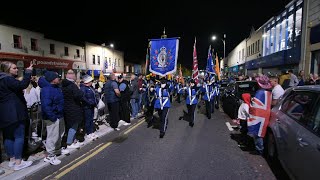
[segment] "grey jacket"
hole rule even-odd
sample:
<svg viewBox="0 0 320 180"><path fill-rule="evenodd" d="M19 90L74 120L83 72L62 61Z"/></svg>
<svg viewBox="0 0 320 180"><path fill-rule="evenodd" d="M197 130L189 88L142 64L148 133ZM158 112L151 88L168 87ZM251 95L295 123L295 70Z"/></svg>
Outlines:
<svg viewBox="0 0 320 180"><path fill-rule="evenodd" d="M132 93L131 98L132 99L139 99L139 95L138 82L138 78L136 77L135 79L131 81L131 84L130 89Z"/></svg>

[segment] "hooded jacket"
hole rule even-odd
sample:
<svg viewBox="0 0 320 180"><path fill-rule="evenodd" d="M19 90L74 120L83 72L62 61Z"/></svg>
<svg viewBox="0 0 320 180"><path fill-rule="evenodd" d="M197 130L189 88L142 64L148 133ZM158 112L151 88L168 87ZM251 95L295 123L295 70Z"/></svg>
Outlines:
<svg viewBox="0 0 320 180"><path fill-rule="evenodd" d="M41 77L38 82L41 89L41 95L40 93L41 100L42 116L44 120L50 120L54 122L58 119L63 118L64 108L64 99L62 91L59 87L58 85L50 84L45 78Z"/></svg>
<svg viewBox="0 0 320 180"><path fill-rule="evenodd" d="M0 73L0 124L0 128L5 128L13 124L14 123L25 121L28 117L28 113L26 103L26 101L23 94L23 90L27 88L30 83L32 71L30 70L26 70L22 81L17 80L12 76L8 74L1 72Z"/></svg>

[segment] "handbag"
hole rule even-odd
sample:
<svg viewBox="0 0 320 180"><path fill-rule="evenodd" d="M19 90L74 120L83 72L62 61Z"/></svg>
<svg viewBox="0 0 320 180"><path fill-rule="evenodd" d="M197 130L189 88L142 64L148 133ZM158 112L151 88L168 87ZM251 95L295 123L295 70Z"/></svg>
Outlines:
<svg viewBox="0 0 320 180"><path fill-rule="evenodd" d="M97 106L98 110L104 109L105 107L105 103L101 100L103 99L100 99Z"/></svg>

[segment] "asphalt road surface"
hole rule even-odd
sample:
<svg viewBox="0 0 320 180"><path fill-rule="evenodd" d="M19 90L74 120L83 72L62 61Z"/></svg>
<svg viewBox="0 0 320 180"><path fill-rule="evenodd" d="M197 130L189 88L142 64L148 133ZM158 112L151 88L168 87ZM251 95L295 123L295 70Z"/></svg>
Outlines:
<svg viewBox="0 0 320 180"><path fill-rule="evenodd" d="M63 162L57 166L50 166L42 170L27 178L28 179L59 179L70 180L103 179L151 179L155 180L160 179L211 179L223 180L228 179L264 179L268 180L279 179L284 179L276 173L272 171L265 159L261 156L252 154L252 150L244 150L239 148L237 142L230 136L236 132L230 132L225 123L231 120L223 112L216 110L211 119L207 119L203 114L197 113L194 127L190 127L187 121L182 120L178 120L186 109L185 104L174 104L169 113L169 122L167 132L163 139L159 139L159 131L155 128L147 128L147 124L142 120L134 122L131 126L103 137L82 148L75 153L63 159Z"/></svg>

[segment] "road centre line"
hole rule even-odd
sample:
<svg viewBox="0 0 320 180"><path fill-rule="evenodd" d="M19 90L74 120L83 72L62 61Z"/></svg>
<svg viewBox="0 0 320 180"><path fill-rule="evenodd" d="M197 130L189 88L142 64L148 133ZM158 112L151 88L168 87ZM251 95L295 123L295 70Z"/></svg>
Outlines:
<svg viewBox="0 0 320 180"><path fill-rule="evenodd" d="M105 144L89 155L83 159L76 163L70 167L66 169L60 173L56 176L55 175L54 179L59 179L76 168L93 157L109 146L113 143L111 142L107 142L109 143Z"/></svg>
<svg viewBox="0 0 320 180"><path fill-rule="evenodd" d="M126 131L125 130L124 134L127 134L137 127L143 123L144 123L145 118L144 118L140 120L141 121L137 123L137 124L130 128Z"/></svg>
<svg viewBox="0 0 320 180"><path fill-rule="evenodd" d="M69 163L62 167L54 173L49 175L50 176L45 177L43 180L49 179L51 177L64 169L80 159L85 156L96 150L98 148L104 144L105 143L102 143L98 145L94 148L84 154L79 157L75 159Z"/></svg>

